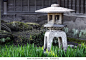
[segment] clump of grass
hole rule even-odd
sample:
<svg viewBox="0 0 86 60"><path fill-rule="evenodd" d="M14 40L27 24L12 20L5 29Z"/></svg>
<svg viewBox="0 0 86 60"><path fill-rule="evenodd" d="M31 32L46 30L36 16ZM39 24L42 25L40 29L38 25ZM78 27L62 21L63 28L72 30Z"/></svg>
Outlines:
<svg viewBox="0 0 86 60"><path fill-rule="evenodd" d="M13 46L9 46L5 45L5 46L0 48L0 57L46 57L47 55L43 53L43 49L41 47L37 47L35 46L34 48L34 44L30 45L31 44L27 44L27 46L23 45L25 46L18 46L20 45L16 46L11 45Z"/></svg>
<svg viewBox="0 0 86 60"><path fill-rule="evenodd" d="M12 46L8 45L10 46L6 45L2 47L1 45L0 48L0 57L86 57L86 46L83 42L81 45L81 47L77 46L79 47L73 49L70 47L68 47L66 52L62 50L63 49L56 47L58 46L52 46L51 50L49 53L47 49L46 52L48 54L43 53L43 47L39 47L33 45L35 44L30 45L32 44L29 44L22 46L17 45L19 46L10 45Z"/></svg>
<svg viewBox="0 0 86 60"><path fill-rule="evenodd" d="M46 54L47 52L48 56L52 56L51 55L55 57L58 57L56 56L61 57L86 57L86 47L85 43L81 43L81 47L77 46L77 48L73 48L69 46L70 47L68 47L66 52L60 48L59 48L56 46L52 46L51 51L49 53L46 49Z"/></svg>

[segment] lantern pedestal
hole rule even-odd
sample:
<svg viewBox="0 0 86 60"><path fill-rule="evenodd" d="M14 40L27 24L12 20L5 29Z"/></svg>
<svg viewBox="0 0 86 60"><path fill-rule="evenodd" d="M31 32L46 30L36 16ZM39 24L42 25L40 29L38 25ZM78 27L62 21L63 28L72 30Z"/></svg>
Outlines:
<svg viewBox="0 0 86 60"><path fill-rule="evenodd" d="M49 52L51 50L51 46L53 41L53 38L56 37L58 38L59 48L61 48L61 44L64 51L68 50L67 49L67 40L66 33L64 31L58 30L48 30L50 31L46 31L44 38L44 51L46 51L46 48Z"/></svg>

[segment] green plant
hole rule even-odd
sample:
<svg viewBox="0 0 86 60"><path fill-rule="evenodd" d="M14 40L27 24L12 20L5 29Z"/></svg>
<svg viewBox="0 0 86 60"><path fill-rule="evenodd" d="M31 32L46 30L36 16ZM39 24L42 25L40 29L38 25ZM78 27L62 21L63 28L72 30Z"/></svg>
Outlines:
<svg viewBox="0 0 86 60"><path fill-rule="evenodd" d="M70 30L66 27L65 26L64 30L67 34L69 31Z"/></svg>
<svg viewBox="0 0 86 60"><path fill-rule="evenodd" d="M1 19L1 23L8 23L6 21L2 20Z"/></svg>
<svg viewBox="0 0 86 60"><path fill-rule="evenodd" d="M33 27L25 23L16 21L12 21L14 22L7 23L7 26L13 31L18 31L31 30L32 28Z"/></svg>
<svg viewBox="0 0 86 60"><path fill-rule="evenodd" d="M85 42L86 44L86 41L84 40L77 39L73 38L69 38L68 36L67 41L72 42L74 42L80 44L83 42L84 43Z"/></svg>
<svg viewBox="0 0 86 60"><path fill-rule="evenodd" d="M77 35L79 34L79 30L75 29L72 29L73 33L73 37L79 37Z"/></svg>
<svg viewBox="0 0 86 60"><path fill-rule="evenodd" d="M1 37L0 42L4 42L3 43L7 41L11 40L10 37L6 37L8 38L2 38Z"/></svg>
<svg viewBox="0 0 86 60"><path fill-rule="evenodd" d="M22 46L17 45L19 46L10 45L6 45L4 46L0 45L0 57L86 57L86 47L85 43L82 43L80 48L78 45L78 47L73 49L70 47L68 47L66 52L60 48L56 47L58 46L52 46L51 49L50 53L47 49L45 54L44 52L43 54L43 47L38 47L33 44L31 45L32 44L22 45L24 46L20 45Z"/></svg>
<svg viewBox="0 0 86 60"><path fill-rule="evenodd" d="M24 36L20 35L18 36L14 36L14 42L16 45L20 44L18 45L23 45L28 43L31 44L33 43L33 41L31 37L29 38L28 38ZM31 39L31 40L30 41L30 39Z"/></svg>
<svg viewBox="0 0 86 60"><path fill-rule="evenodd" d="M10 37L7 37L6 40L11 40Z"/></svg>
<svg viewBox="0 0 86 60"><path fill-rule="evenodd" d="M5 42L6 39L5 38L1 38L0 41L1 42Z"/></svg>
<svg viewBox="0 0 86 60"><path fill-rule="evenodd" d="M81 38L85 38L86 36L86 28L85 30L81 30L79 34L80 39Z"/></svg>
<svg viewBox="0 0 86 60"><path fill-rule="evenodd" d="M46 32L40 32L42 33L32 35L32 38L30 38L34 41L32 42L38 46L43 46L44 42L44 33Z"/></svg>
<svg viewBox="0 0 86 60"><path fill-rule="evenodd" d="M16 46L12 45L8 45L2 46L1 44L0 49L0 57L86 57L86 47L85 43L82 43L80 48L79 46L76 48L72 49L70 46L68 47L66 52L60 48L56 47L58 46L52 46L51 49L50 53L47 49L45 54L44 52L43 54L43 47L38 47L33 45L35 44L30 45L32 44L29 44L22 46L23 45L19 46L20 45Z"/></svg>
<svg viewBox="0 0 86 60"><path fill-rule="evenodd" d="M33 27L33 29L37 29L41 27L40 26L38 23L35 23L27 22L25 23Z"/></svg>
<svg viewBox="0 0 86 60"><path fill-rule="evenodd" d="M86 36L86 29L84 30L80 30L80 31L77 29L73 29L69 30L66 26L66 28L62 29L66 32L67 36L75 38L82 38L83 39L84 38L85 40Z"/></svg>

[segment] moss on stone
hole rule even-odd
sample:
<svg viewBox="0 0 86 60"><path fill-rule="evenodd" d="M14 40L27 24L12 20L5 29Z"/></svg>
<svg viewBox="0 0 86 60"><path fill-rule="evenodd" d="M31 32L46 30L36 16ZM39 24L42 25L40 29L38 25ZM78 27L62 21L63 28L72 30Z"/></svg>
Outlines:
<svg viewBox="0 0 86 60"><path fill-rule="evenodd" d="M0 43L4 43L10 41L14 40L13 39L13 35L11 33L4 30L1 30L0 33Z"/></svg>
<svg viewBox="0 0 86 60"><path fill-rule="evenodd" d="M33 27L33 29L38 29L39 27L39 30L41 26L37 23L28 22L25 24L27 24Z"/></svg>
<svg viewBox="0 0 86 60"><path fill-rule="evenodd" d="M34 25L40 25L37 23L28 22L25 24Z"/></svg>
<svg viewBox="0 0 86 60"><path fill-rule="evenodd" d="M33 27L25 23L17 21L15 21L13 22L7 23L8 27L10 27L11 30L16 31L20 31L27 30L31 30L32 28Z"/></svg>

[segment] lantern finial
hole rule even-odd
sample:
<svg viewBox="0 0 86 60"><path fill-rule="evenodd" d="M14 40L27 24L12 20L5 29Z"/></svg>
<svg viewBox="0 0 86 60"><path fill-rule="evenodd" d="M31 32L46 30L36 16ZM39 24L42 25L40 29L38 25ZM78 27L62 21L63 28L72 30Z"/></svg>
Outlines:
<svg viewBox="0 0 86 60"><path fill-rule="evenodd" d="M59 7L59 4L52 4L51 7Z"/></svg>

